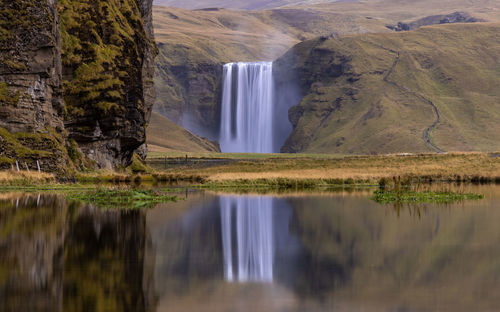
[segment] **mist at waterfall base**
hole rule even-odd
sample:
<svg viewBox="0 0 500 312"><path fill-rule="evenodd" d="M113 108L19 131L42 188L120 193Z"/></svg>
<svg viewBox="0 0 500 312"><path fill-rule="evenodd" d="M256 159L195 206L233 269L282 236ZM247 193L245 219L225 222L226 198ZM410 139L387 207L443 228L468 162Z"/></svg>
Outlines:
<svg viewBox="0 0 500 312"><path fill-rule="evenodd" d="M223 90L221 108L220 144L222 152L245 153L273 153L280 152L280 148L293 128L288 118L288 110L290 104L279 100L284 95L277 91L274 81L272 62L239 62L224 64L223 75Z"/></svg>

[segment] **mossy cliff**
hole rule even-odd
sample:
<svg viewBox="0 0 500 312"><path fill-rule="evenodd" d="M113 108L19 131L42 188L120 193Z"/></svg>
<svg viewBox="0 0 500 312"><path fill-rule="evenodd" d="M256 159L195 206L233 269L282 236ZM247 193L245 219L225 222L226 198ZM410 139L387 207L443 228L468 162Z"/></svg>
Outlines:
<svg viewBox="0 0 500 312"><path fill-rule="evenodd" d="M44 0L40 1L26 0L3 0L0 7L0 169L11 169L17 160L21 169L25 169L26 165L31 169L37 169L37 159L43 170L56 172L62 175L69 173L73 166L65 147L65 139L66 135L63 118L64 106L62 90L59 20L55 3Z"/></svg>
<svg viewBox="0 0 500 312"><path fill-rule="evenodd" d="M145 128L149 118L154 99L153 78L153 61L155 50L152 31L151 16L151 0L99 1L69 0L60 0L61 11L62 51L66 126L70 137L78 143L84 154L104 167L114 167L128 164L135 150L145 142Z"/></svg>
<svg viewBox="0 0 500 312"><path fill-rule="evenodd" d="M54 156L54 163L61 163L59 172L72 170L73 163L68 154L75 155L81 153L98 167L113 168L129 165L134 152L145 143L145 131L154 99L153 77L155 49L152 30L152 0L101 1L65 0L4 0L0 5L0 99L1 155L6 162L18 161L31 163L35 156L25 158L16 149L19 145L31 148L18 139L24 136L36 136L39 142L51 137L46 146L36 145L36 151L52 153L52 143L59 142L58 151Z"/></svg>

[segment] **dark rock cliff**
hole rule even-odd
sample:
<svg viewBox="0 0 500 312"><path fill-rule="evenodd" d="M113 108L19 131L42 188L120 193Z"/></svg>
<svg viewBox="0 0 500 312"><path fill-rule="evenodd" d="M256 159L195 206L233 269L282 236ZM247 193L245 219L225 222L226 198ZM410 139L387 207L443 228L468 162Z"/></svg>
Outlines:
<svg viewBox="0 0 500 312"><path fill-rule="evenodd" d="M59 22L55 1L11 0L3 0L0 5L0 169L15 167L16 160L21 167L37 168L37 159L43 170L64 173L70 162L64 145L65 135L63 120L64 107L61 80L61 60Z"/></svg>
<svg viewBox="0 0 500 312"><path fill-rule="evenodd" d="M63 66L64 94L67 107L66 124L70 138L76 141L86 156L95 161L99 167L112 168L128 165L134 152L145 142L145 130L154 100L154 91L153 82L155 46L154 46L151 11L153 0L99 1L61 0L62 9L61 13L63 45Z"/></svg>
<svg viewBox="0 0 500 312"><path fill-rule="evenodd" d="M146 128L154 101L154 58L156 51L153 38L152 13L152 0L101 1L65 0L3 0L0 7L0 168L9 168L15 166L15 161L34 169L38 159L42 164L42 170L64 174L71 170L74 162L77 166L81 165L79 151L97 167L110 169L129 165L133 154L145 143Z"/></svg>

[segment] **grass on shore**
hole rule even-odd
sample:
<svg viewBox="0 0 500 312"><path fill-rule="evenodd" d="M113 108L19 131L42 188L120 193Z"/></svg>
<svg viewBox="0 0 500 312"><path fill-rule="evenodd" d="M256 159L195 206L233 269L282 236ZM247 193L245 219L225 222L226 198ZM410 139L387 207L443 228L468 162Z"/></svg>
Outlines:
<svg viewBox="0 0 500 312"><path fill-rule="evenodd" d="M271 157L260 159L250 158L231 161L226 164L207 167L188 166L168 169L163 171L161 175L174 175L197 176L206 184L213 187L234 186L246 186L264 185L271 186L288 184L297 185L301 184L315 186L319 185L344 184L378 185L382 179L391 179L398 176L417 182L472 182L477 183L500 182L500 158L488 153L451 153L447 154L388 155L376 156L352 156L324 158L290 154L275 154ZM248 153L241 156L249 156Z"/></svg>
<svg viewBox="0 0 500 312"><path fill-rule="evenodd" d="M75 179L78 183L87 184L112 183L184 183L207 189L247 188L302 189L337 186L360 186L384 184L395 177L399 177L412 183L447 182L500 183L500 157L486 153L454 153L441 155L435 154L367 156L334 156L326 157L289 154L272 154L272 157L250 158L252 154L242 154L243 159L232 159L228 162L211 166L190 165L142 174L120 173L109 171L97 171L78 174ZM0 172L0 185L39 185L55 183L57 179L51 174L31 172L10 172ZM225 157L229 159L232 154L218 154L219 157Z"/></svg>
<svg viewBox="0 0 500 312"><path fill-rule="evenodd" d="M0 172L0 185L8 185L12 186L19 185L32 185L52 183L56 183L56 178L54 174L32 171L16 171L11 170L5 171Z"/></svg>

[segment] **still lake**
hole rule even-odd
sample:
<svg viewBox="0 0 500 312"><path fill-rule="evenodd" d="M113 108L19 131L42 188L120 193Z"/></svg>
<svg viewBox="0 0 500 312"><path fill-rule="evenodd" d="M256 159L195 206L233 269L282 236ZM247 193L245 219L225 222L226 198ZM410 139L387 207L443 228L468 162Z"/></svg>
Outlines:
<svg viewBox="0 0 500 312"><path fill-rule="evenodd" d="M323 311L500 311L500 185L456 186L456 188L485 195L485 199L445 205L430 204L395 206L377 204L370 199L374 189L318 193L294 193L263 195L242 195L186 190L178 194L183 200L141 210L104 210L80 203L67 201L63 195L0 193L0 311Z"/></svg>

